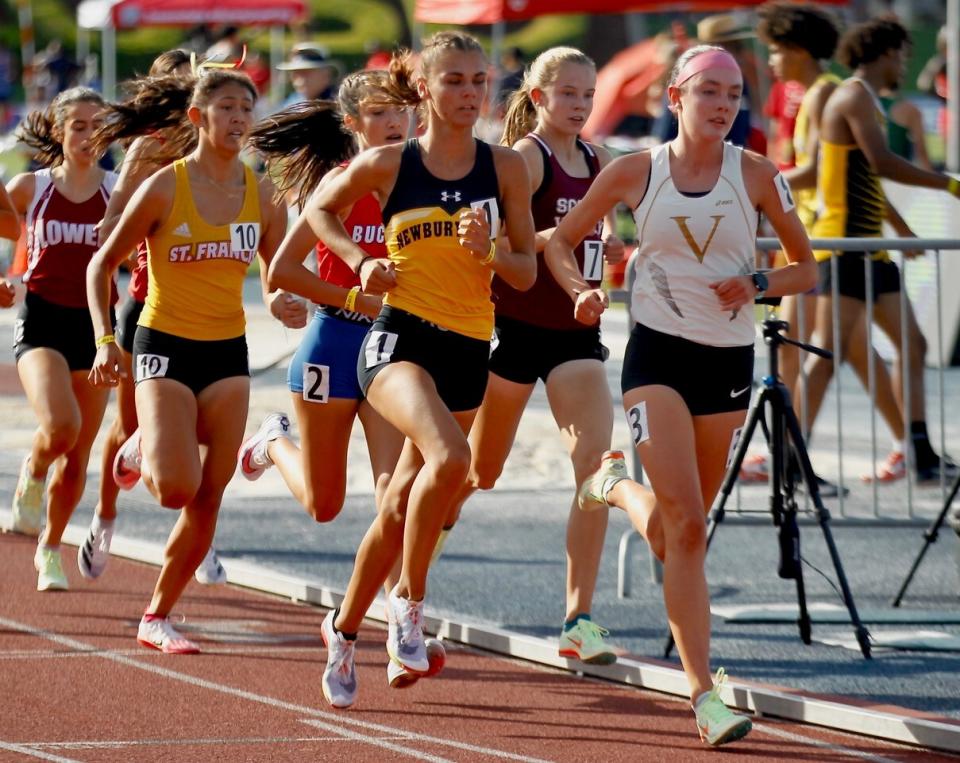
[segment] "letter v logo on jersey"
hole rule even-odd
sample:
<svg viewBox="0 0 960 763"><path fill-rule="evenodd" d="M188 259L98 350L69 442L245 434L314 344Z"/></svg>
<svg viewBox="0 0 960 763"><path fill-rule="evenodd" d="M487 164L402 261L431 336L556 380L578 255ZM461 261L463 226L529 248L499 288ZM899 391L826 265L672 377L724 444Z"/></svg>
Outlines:
<svg viewBox="0 0 960 763"><path fill-rule="evenodd" d="M705 256L715 234L721 220L724 219L725 215L710 215L714 222L711 230L702 247L698 243L689 229L687 225L688 216L677 216L672 218L677 224L687 244L700 263L702 263Z"/></svg>

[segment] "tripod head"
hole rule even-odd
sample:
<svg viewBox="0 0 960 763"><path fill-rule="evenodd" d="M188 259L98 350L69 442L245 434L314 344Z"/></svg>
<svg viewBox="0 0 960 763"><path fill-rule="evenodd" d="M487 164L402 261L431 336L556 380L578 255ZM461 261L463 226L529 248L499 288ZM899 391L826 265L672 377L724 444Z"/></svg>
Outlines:
<svg viewBox="0 0 960 763"><path fill-rule="evenodd" d="M789 323L779 319L770 317L764 320L762 325L764 341L771 349L771 357L781 344L788 344L797 347L802 350L818 355L827 359L833 359L833 353L816 346L804 343L784 336L781 332L789 329Z"/></svg>

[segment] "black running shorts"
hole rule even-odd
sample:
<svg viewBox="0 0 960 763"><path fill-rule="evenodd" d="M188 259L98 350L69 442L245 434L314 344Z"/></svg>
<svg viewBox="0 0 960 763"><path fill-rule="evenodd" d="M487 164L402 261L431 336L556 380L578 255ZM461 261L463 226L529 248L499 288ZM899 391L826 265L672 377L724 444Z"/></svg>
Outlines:
<svg viewBox="0 0 960 763"><path fill-rule="evenodd" d="M553 369L569 361L588 359L603 362L609 355L609 350L602 344L599 326L580 330L562 330L546 328L504 317L496 317L497 342L490 359L490 371L507 380L520 384L534 384L539 378L545 382Z"/></svg>
<svg viewBox="0 0 960 763"><path fill-rule="evenodd" d="M15 323L13 350L17 361L31 349L46 348L59 352L65 359L70 371L87 371L92 368L97 351L92 320L88 309L62 306L48 301L36 294L28 291ZM111 323L116 321L111 307Z"/></svg>
<svg viewBox="0 0 960 763"><path fill-rule="evenodd" d="M211 384L226 378L249 375L247 347L245 336L222 340L206 341L187 339L138 325L133 344L133 371L136 384L153 379L163 378L175 380L185 385L196 395Z"/></svg>
<svg viewBox="0 0 960 763"><path fill-rule="evenodd" d="M360 386L365 395L375 376L390 364L408 361L425 369L433 379L441 399L451 412L468 411L478 408L483 399L487 383L490 342L476 339L445 329L405 311L385 305L367 334L357 360L357 375Z"/></svg>
<svg viewBox="0 0 960 763"><path fill-rule="evenodd" d="M121 307L117 317L117 323L115 333L117 345L129 354L133 354L133 344L139 318L145 303L129 297Z"/></svg>
<svg viewBox="0 0 960 763"><path fill-rule="evenodd" d="M693 342L683 338L662 333L636 322L629 338L622 367L621 387L624 394L633 389L653 385L667 386L679 393L692 415L697 416L748 409L753 378L754 346L714 347Z"/></svg>
<svg viewBox="0 0 960 763"><path fill-rule="evenodd" d="M837 273L838 293L843 296L866 302L866 279L864 259L872 254L865 252L844 252L833 255L837 258ZM901 282L899 269L896 263L886 260L879 260L870 258L874 295L901 291ZM827 297L831 294L833 281L831 258L818 263L819 277L818 293Z"/></svg>

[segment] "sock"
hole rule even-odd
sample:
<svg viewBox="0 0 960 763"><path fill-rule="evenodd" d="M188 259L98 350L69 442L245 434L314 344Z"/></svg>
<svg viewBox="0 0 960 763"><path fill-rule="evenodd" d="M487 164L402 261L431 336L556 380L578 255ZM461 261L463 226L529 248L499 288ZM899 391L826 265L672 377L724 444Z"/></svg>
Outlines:
<svg viewBox="0 0 960 763"><path fill-rule="evenodd" d="M574 628L579 621L582 620L590 621L591 617L589 613L580 613L575 616L570 620L565 622L563 628L564 632L567 632Z"/></svg>
<svg viewBox="0 0 960 763"><path fill-rule="evenodd" d="M95 513L90 528L95 534L101 530L112 530L115 522L115 520L105 520L101 518L99 514Z"/></svg>
<svg viewBox="0 0 960 763"><path fill-rule="evenodd" d="M918 469L928 468L939 463L939 458L933 450L930 443L925 421L915 421L910 423L910 437L914 450L915 464Z"/></svg>
<svg viewBox="0 0 960 763"><path fill-rule="evenodd" d="M340 611L339 606L335 611L332 620L332 625L334 632L340 635L344 639L350 641L355 641L358 635L356 632L348 633L341 630L336 627L335 623Z"/></svg>

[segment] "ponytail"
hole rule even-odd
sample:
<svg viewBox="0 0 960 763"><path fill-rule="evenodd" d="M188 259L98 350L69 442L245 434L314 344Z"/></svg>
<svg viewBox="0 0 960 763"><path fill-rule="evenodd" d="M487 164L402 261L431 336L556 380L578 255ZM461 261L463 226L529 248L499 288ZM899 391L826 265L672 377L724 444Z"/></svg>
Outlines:
<svg viewBox="0 0 960 763"><path fill-rule="evenodd" d="M510 95L504 119L503 133L501 139L501 144L511 148L516 142L531 132L537 124L537 114L534 104L530 96L529 87L525 81L523 86Z"/></svg>
<svg viewBox="0 0 960 763"><path fill-rule="evenodd" d="M340 117L333 102L316 100L293 105L263 120L254 126L248 138L249 145L262 155L269 169L279 172L275 180L279 199L290 190L297 190L297 204L302 209L322 178L329 170L355 155L354 139L343 128Z"/></svg>
<svg viewBox="0 0 960 763"><path fill-rule="evenodd" d="M392 101L405 105L419 106L422 100L417 90L415 82L415 73L416 65L414 54L408 50L399 50L392 56L388 70L388 80L385 84L384 90Z"/></svg>

